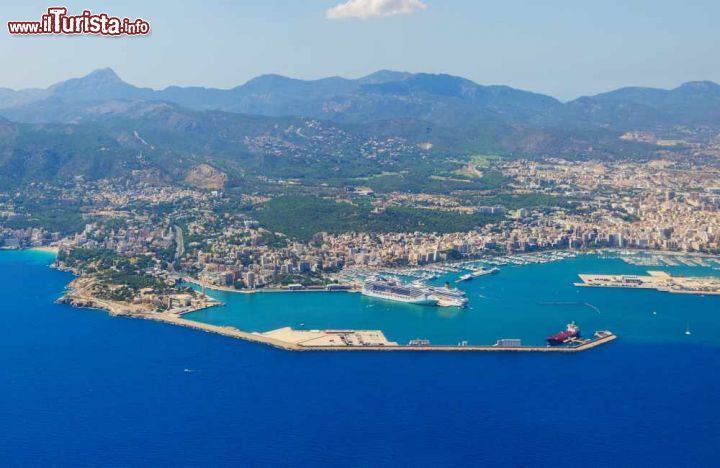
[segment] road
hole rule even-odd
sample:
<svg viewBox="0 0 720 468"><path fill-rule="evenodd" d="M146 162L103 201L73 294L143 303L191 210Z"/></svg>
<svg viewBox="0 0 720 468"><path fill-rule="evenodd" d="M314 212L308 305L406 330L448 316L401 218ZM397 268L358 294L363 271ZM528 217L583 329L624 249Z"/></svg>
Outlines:
<svg viewBox="0 0 720 468"><path fill-rule="evenodd" d="M179 259L183 256L185 251L184 242L184 238L182 229L178 226L175 226L175 238L176 246L175 259Z"/></svg>

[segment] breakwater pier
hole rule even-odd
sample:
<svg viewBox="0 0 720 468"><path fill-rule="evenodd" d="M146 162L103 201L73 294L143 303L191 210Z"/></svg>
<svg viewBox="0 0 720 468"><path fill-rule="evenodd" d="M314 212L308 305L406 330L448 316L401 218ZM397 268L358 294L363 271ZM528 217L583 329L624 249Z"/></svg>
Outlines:
<svg viewBox="0 0 720 468"><path fill-rule="evenodd" d="M387 339L381 330L297 330L287 327L263 333L242 331L234 327L213 325L186 319L176 314L162 313L144 314L137 318L145 318L256 343L263 344L289 351L350 351L403 352L516 352L523 353L533 352L556 353L575 353L589 350L613 341L618 337L609 331L597 331L593 338L573 340L562 346L504 346L499 343L495 345L432 345L428 344L416 345L402 345Z"/></svg>

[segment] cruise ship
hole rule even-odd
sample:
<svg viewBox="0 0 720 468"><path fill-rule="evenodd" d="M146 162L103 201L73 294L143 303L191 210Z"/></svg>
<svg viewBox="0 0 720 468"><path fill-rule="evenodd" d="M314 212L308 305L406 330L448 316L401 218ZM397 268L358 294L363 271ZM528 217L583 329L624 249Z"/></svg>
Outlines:
<svg viewBox="0 0 720 468"><path fill-rule="evenodd" d="M397 280L388 279L380 277L375 277L367 280L363 285L361 291L363 295L371 297L412 304L433 306L438 304L438 300L430 295L425 289L410 285L406 285Z"/></svg>
<svg viewBox="0 0 720 468"><path fill-rule="evenodd" d="M438 302L438 305L442 307L465 307L468 302L465 292L456 288L450 288L448 284L446 283L445 287L440 287L426 286L425 289L431 297L435 298Z"/></svg>

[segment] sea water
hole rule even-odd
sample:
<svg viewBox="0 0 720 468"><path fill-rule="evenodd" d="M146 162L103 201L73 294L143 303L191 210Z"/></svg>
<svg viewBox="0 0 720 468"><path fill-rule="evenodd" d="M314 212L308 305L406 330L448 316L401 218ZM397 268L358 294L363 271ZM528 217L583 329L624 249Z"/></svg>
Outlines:
<svg viewBox="0 0 720 468"><path fill-rule="evenodd" d="M231 325L243 330L264 332L285 326L301 329L343 328L360 329L382 329L389 339L405 344L415 338L429 339L433 344L456 344L464 340L474 344L494 344L499 338L521 338L524 344L543 345L546 337L564 329L569 322L575 321L589 337L597 330L609 329L626 341L638 343L686 343L720 345L720 296L700 296L663 293L652 290L602 289L575 286L581 273L600 274L645 274L649 268L630 265L617 258L605 259L595 255L582 255L572 259L541 264L502 267L500 274L482 276L456 285L454 281L461 273L450 275L433 282L440 286L445 281L464 290L469 300L468 308L445 308L411 305L344 292L263 293L249 294L209 291L209 295L222 301L226 306L201 311L185 317L190 319L219 325ZM709 268L682 267L657 268L675 275L705 275L720 274ZM689 326L692 333L692 339L685 334Z"/></svg>
<svg viewBox="0 0 720 468"><path fill-rule="evenodd" d="M574 319L586 330L606 327L618 333L620 340L584 353L560 355L393 353L294 353L156 322L111 317L103 312L53 304L72 275L48 269L49 255L33 252L0 252L0 353L0 459L3 466L461 466L474 465L551 466L717 466L720 431L719 298L673 295L650 291L574 288L577 273L619 273L643 271L618 261L586 257L552 264L504 268L500 274L465 283L472 307L464 311L415 310L377 302L351 294L267 294L250 296L219 294L229 305L195 318L265 330L281 326L381 328L399 342L418 336L451 343L461 339L484 343L500 337L520 337L532 344ZM684 335L688 321L693 335Z"/></svg>

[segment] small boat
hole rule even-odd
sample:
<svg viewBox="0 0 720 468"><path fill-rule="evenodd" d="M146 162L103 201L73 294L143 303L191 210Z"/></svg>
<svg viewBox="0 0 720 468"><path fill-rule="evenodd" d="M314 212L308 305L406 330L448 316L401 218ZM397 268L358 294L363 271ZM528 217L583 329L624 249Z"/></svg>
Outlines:
<svg viewBox="0 0 720 468"><path fill-rule="evenodd" d="M690 335L692 334L689 328L689 324L686 323L686 328L685 335Z"/></svg>
<svg viewBox="0 0 720 468"><path fill-rule="evenodd" d="M467 281L473 279L473 274L469 273L461 276L460 276L456 282L462 282Z"/></svg>
<svg viewBox="0 0 720 468"><path fill-rule="evenodd" d="M495 267L488 269L487 269L483 267L474 271L471 275L472 278L476 278L482 276L494 274L498 273L500 271L499 268Z"/></svg>

